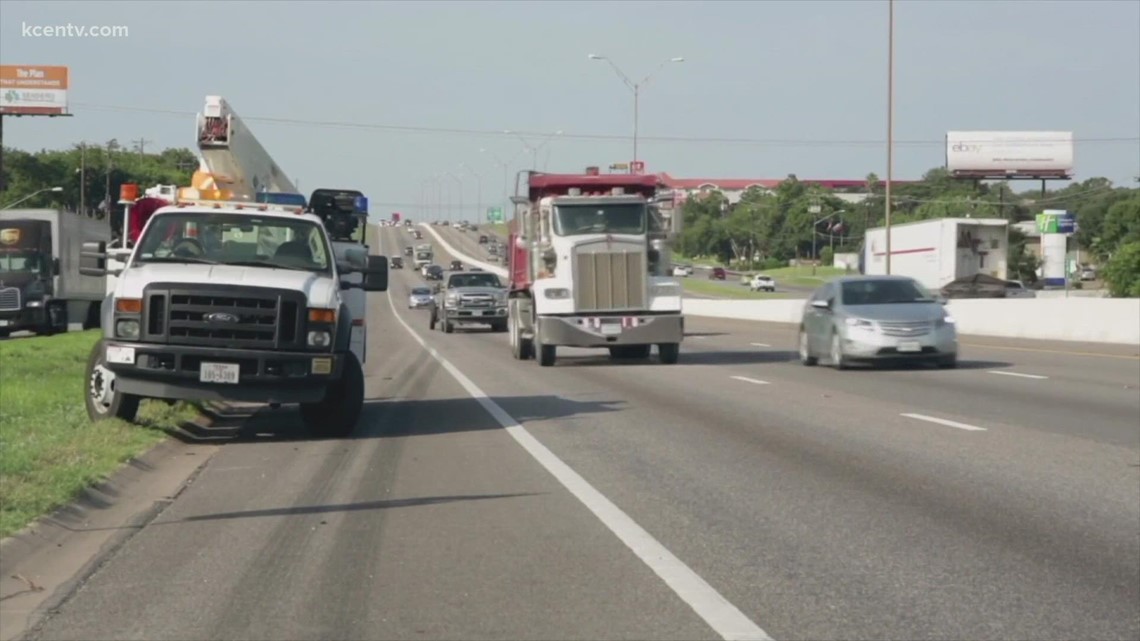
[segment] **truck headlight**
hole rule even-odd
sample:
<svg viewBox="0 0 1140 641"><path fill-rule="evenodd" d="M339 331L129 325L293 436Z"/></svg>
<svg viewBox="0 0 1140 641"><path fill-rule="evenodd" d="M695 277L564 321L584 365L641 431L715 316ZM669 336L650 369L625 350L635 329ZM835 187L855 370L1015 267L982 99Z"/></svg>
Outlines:
<svg viewBox="0 0 1140 641"><path fill-rule="evenodd" d="M657 284L652 286L651 293L654 296L677 296L681 295L681 289L679 285L669 283L664 284Z"/></svg>
<svg viewBox="0 0 1140 641"><path fill-rule="evenodd" d="M446 302L450 304L458 304L459 295L456 293L450 293L446 295Z"/></svg>
<svg viewBox="0 0 1140 641"><path fill-rule="evenodd" d="M121 319L116 322L115 328L117 337L132 340L138 339L140 334L140 325L138 320L130 319Z"/></svg>
<svg viewBox="0 0 1140 641"><path fill-rule="evenodd" d="M570 297L570 290L566 288L551 288L545 290L545 297L549 299L565 299Z"/></svg>
<svg viewBox="0 0 1140 641"><path fill-rule="evenodd" d="M324 348L330 346L331 342L331 336L328 331L318 330L309 331L307 335L307 343L309 347Z"/></svg>

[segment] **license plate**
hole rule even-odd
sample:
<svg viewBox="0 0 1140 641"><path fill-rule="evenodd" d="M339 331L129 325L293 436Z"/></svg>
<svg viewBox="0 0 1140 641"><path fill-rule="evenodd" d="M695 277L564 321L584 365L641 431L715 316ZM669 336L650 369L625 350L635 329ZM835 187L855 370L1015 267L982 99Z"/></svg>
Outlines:
<svg viewBox="0 0 1140 641"><path fill-rule="evenodd" d="M602 334L607 335L617 335L621 333L622 329L621 325L615 324L603 324L600 329Z"/></svg>
<svg viewBox="0 0 1140 641"><path fill-rule="evenodd" d="M5 319L0 319L0 327L5 327L9 326L10 323L11 322Z"/></svg>
<svg viewBox="0 0 1140 641"><path fill-rule="evenodd" d="M108 346L106 349L105 359L108 363L132 365L135 363L135 349L132 347Z"/></svg>
<svg viewBox="0 0 1140 641"><path fill-rule="evenodd" d="M899 352L905 352L909 353L916 352L921 352L922 348L921 344L917 342L903 342L898 344L897 348Z"/></svg>
<svg viewBox="0 0 1140 641"><path fill-rule="evenodd" d="M481 310L475 310L471 312L472 316L476 316L479 317L484 315L484 312Z"/></svg>
<svg viewBox="0 0 1140 641"><path fill-rule="evenodd" d="M213 383L238 384L239 380L240 365L236 364L216 363L207 363L203 362L200 368L200 382Z"/></svg>

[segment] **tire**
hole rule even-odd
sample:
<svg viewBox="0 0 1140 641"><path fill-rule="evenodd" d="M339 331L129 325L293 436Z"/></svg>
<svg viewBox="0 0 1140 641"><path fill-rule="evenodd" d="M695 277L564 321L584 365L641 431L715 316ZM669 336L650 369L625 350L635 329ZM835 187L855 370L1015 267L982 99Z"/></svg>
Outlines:
<svg viewBox="0 0 1140 641"><path fill-rule="evenodd" d="M507 325L506 321L502 321L498 322L492 323L492 331L496 333L502 333L507 331Z"/></svg>
<svg viewBox="0 0 1140 641"><path fill-rule="evenodd" d="M517 360L528 360L531 356L532 347L531 342L522 338L521 332L521 328L517 322L516 316L508 316L507 326L507 330L509 334L509 341L513 358Z"/></svg>
<svg viewBox="0 0 1140 641"><path fill-rule="evenodd" d="M679 343L665 343L657 345L659 360L664 364L676 364L679 359Z"/></svg>
<svg viewBox="0 0 1140 641"><path fill-rule="evenodd" d="M450 320L445 318L440 321L443 332L449 334L454 332L454 326Z"/></svg>
<svg viewBox="0 0 1140 641"><path fill-rule="evenodd" d="M429 330L435 330L437 323L437 317L436 313L433 309L429 315Z"/></svg>
<svg viewBox="0 0 1140 641"><path fill-rule="evenodd" d="M842 351L842 344L838 332L833 330L831 340L831 348L829 354L831 366L837 370L844 370L849 368Z"/></svg>
<svg viewBox="0 0 1140 641"><path fill-rule="evenodd" d="M341 378L328 387L325 398L321 402L301 405L300 412L307 429L315 436L326 438L342 438L351 435L355 429L363 408L364 394L364 377L361 365L354 353L346 352Z"/></svg>
<svg viewBox="0 0 1140 641"><path fill-rule="evenodd" d="M94 422L115 418L134 423L142 397L115 391L113 374L105 368L104 351L104 342L101 338L93 348L87 362L85 381L85 405L89 419Z"/></svg>
<svg viewBox="0 0 1140 641"><path fill-rule="evenodd" d="M556 352L556 346L543 344L538 337L541 335L539 323L535 318L535 336L533 344L533 348L536 359L541 367L549 367L554 365L557 357Z"/></svg>
<svg viewBox="0 0 1140 641"><path fill-rule="evenodd" d="M818 359L810 353L809 337L805 330L801 327L799 334L799 352L801 364L805 366L814 366L818 364Z"/></svg>
<svg viewBox="0 0 1140 641"><path fill-rule="evenodd" d="M957 354L941 357L936 363L937 367L941 369L957 369L958 363Z"/></svg>

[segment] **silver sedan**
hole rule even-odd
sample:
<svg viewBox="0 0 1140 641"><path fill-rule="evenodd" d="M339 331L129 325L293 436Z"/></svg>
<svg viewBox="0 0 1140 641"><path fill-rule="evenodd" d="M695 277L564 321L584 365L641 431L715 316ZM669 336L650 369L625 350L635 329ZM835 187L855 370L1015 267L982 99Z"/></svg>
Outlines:
<svg viewBox="0 0 1140 641"><path fill-rule="evenodd" d="M426 308L431 306L433 299L433 294L431 289L427 287L415 287L410 292L408 305L409 309Z"/></svg>
<svg viewBox="0 0 1140 641"><path fill-rule="evenodd" d="M816 290L805 306L799 333L800 360L806 365L815 365L822 354L834 368L845 369L850 363L904 360L932 362L945 369L957 366L958 340L954 320L944 306L944 302L932 296L914 279L901 276L854 276L835 279Z"/></svg>

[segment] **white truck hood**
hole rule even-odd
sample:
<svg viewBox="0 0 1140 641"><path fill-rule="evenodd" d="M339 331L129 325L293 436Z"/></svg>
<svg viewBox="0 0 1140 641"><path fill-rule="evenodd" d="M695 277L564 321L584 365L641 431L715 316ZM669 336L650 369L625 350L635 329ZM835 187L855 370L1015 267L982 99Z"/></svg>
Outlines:
<svg viewBox="0 0 1140 641"><path fill-rule="evenodd" d="M257 286L284 289L304 292L309 306L320 308L336 308L339 284L331 277L303 271L260 267L175 263L149 263L127 269L120 275L115 296L126 298L141 298L146 285L157 282L178 283L206 287L212 284Z"/></svg>

